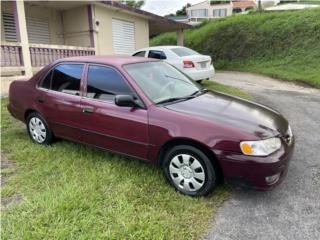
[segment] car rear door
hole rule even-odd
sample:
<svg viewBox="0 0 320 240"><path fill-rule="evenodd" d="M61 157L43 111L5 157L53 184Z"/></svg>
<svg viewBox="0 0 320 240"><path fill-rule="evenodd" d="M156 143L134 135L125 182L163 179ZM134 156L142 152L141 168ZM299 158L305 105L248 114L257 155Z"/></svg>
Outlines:
<svg viewBox="0 0 320 240"><path fill-rule="evenodd" d="M79 121L81 112L80 103L80 89L82 74L83 74L84 64L78 63L62 63L51 69L39 85L39 94L36 98L41 114L43 115L56 136L72 140L81 141L81 131L79 125Z"/></svg>
<svg viewBox="0 0 320 240"><path fill-rule="evenodd" d="M88 144L103 148L109 150L122 153L143 159L147 159L149 145L148 144L148 118L146 109L131 107L123 107L117 106L114 102L115 96L119 94L130 95L136 95L126 80L118 70L109 66L91 64L87 66L87 71L85 84L84 95L81 100L81 106L82 110L80 123L83 133L83 141Z"/></svg>

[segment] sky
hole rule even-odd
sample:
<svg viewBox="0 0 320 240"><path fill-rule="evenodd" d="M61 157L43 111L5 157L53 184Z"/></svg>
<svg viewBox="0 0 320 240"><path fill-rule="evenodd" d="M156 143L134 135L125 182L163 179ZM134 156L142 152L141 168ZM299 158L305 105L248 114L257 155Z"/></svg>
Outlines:
<svg viewBox="0 0 320 240"><path fill-rule="evenodd" d="M174 13L188 3L194 4L197 3L204 1L205 0L146 0L145 4L142 6L142 10L145 10L161 16L168 15L166 14Z"/></svg>

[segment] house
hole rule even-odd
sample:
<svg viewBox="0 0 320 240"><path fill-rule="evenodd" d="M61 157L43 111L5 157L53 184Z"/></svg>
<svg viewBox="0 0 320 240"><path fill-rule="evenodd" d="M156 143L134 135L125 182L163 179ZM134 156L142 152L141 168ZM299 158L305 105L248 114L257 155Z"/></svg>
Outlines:
<svg viewBox="0 0 320 240"><path fill-rule="evenodd" d="M182 16L167 16L166 18L170 19L171 20L177 21L178 22L189 23L188 16L184 15Z"/></svg>
<svg viewBox="0 0 320 240"><path fill-rule="evenodd" d="M244 13L251 9L253 9L258 6L257 5L255 1L238 0L234 0L233 2L232 0L233 13Z"/></svg>
<svg viewBox="0 0 320 240"><path fill-rule="evenodd" d="M183 30L192 26L175 21L138 9L133 8L115 1L18 1L1 1L1 82L2 92L6 92L10 82L20 76L30 77L35 72L45 65L57 59L71 56L92 55L129 54L140 48L149 47L149 36L169 31L177 31L178 45L183 45Z"/></svg>
<svg viewBox="0 0 320 240"><path fill-rule="evenodd" d="M232 1L213 1L207 0L193 5L187 8L186 7L187 13L187 15L190 22L200 22L206 19L213 19L220 18L228 16L231 16L233 11L232 5Z"/></svg>
<svg viewBox="0 0 320 240"><path fill-rule="evenodd" d="M215 19L230 16L235 13L244 13L251 9L256 7L257 5L255 0L233 0L221 1L207 0L196 4L195 4L187 8L187 13L188 19L190 23L199 22L203 21L205 19Z"/></svg>

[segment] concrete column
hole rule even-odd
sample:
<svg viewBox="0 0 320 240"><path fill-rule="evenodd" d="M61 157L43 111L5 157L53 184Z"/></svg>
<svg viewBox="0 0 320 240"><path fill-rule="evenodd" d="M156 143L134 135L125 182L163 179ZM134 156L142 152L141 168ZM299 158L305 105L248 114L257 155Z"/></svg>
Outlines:
<svg viewBox="0 0 320 240"><path fill-rule="evenodd" d="M184 36L183 29L181 29L177 31L177 45L179 46L183 46L184 44Z"/></svg>
<svg viewBox="0 0 320 240"><path fill-rule="evenodd" d="M98 39L98 26L96 26L95 18L95 5L91 4L87 6L88 16L88 20L90 36L90 42L91 47L94 47L95 51L95 55L99 55L100 53L100 49Z"/></svg>
<svg viewBox="0 0 320 240"><path fill-rule="evenodd" d="M13 2L14 6L14 10L15 18L17 21L16 26L17 32L18 30L17 36L21 37L20 38L21 47L22 51L22 57L24 65L25 70L25 74L27 77L31 77L33 75L32 72L31 60L29 48L29 44L27 32L26 19L25 14L24 1L17 0Z"/></svg>

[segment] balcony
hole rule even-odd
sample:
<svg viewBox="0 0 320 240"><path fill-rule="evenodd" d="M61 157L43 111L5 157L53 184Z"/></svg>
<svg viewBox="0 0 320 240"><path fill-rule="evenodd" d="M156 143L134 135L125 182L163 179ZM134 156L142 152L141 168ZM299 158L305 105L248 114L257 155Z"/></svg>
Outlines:
<svg viewBox="0 0 320 240"><path fill-rule="evenodd" d="M1 38L1 76L2 94L7 92L9 84L13 80L26 77L29 78L43 67L58 59L77 56L95 55L95 50L93 40L91 6L86 2L69 2L68 4L52 2L24 1L8 1L1 4L2 31Z"/></svg>

